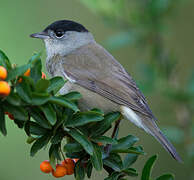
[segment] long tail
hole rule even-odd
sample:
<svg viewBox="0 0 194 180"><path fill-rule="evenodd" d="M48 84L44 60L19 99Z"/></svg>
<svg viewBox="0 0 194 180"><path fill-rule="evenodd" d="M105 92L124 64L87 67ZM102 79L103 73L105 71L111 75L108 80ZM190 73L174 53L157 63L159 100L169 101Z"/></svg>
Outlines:
<svg viewBox="0 0 194 180"><path fill-rule="evenodd" d="M182 161L180 157L175 148L171 143L160 130L158 127L157 129L154 129L156 130L150 132L150 134L154 136L161 144L171 155L173 158L179 162L183 162Z"/></svg>
<svg viewBox="0 0 194 180"><path fill-rule="evenodd" d="M137 126L143 129L148 133L155 137L157 141L159 141L162 146L171 154L173 158L179 162L183 162L182 161L176 150L172 144L170 142L160 130L157 126L154 119L150 119L149 117L142 116L142 114L138 113L137 114L132 110L129 108L125 106L121 106L121 112L124 117L125 117Z"/></svg>

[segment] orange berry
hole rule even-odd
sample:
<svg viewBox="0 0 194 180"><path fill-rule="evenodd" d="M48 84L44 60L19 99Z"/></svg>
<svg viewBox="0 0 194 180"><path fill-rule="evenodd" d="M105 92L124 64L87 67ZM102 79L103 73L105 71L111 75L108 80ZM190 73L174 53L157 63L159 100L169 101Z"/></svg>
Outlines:
<svg viewBox="0 0 194 180"><path fill-rule="evenodd" d="M24 76L30 76L30 69L28 69L24 74Z"/></svg>
<svg viewBox="0 0 194 180"><path fill-rule="evenodd" d="M64 162L63 160L61 164L65 167L67 168L67 175L72 175L74 172L75 163L74 160L73 160L69 158L65 159Z"/></svg>
<svg viewBox="0 0 194 180"><path fill-rule="evenodd" d="M52 169L52 175L57 178L63 177L63 176L67 175L67 168L61 164L57 164L56 166L56 170Z"/></svg>
<svg viewBox="0 0 194 180"><path fill-rule="evenodd" d="M24 76L30 76L30 69L28 69L24 74ZM18 82L21 83L22 82L22 78L19 78Z"/></svg>
<svg viewBox="0 0 194 180"><path fill-rule="evenodd" d="M46 79L46 76L44 72L42 72L42 79Z"/></svg>
<svg viewBox="0 0 194 180"><path fill-rule="evenodd" d="M49 161L47 160L43 161L40 165L40 170L45 173L49 173L52 172L53 169Z"/></svg>
<svg viewBox="0 0 194 180"><path fill-rule="evenodd" d="M102 146L104 144L100 142L96 143L99 145L97 146Z"/></svg>
<svg viewBox="0 0 194 180"><path fill-rule="evenodd" d="M0 96L3 97L8 96L10 93L11 89L9 85L6 81L0 81Z"/></svg>
<svg viewBox="0 0 194 180"><path fill-rule="evenodd" d="M7 77L7 70L2 66L0 66L0 79L5 80Z"/></svg>

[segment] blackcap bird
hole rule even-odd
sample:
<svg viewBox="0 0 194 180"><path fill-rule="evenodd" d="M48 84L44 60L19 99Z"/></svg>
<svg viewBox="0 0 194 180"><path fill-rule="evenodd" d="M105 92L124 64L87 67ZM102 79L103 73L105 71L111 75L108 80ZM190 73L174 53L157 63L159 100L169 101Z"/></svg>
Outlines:
<svg viewBox="0 0 194 180"><path fill-rule="evenodd" d="M96 42L92 34L81 24L67 20L61 20L53 23L41 32L33 34L30 37L42 39L45 43L47 54L46 65L47 69L51 76L61 76L68 80L68 81L60 91L61 95L70 91L77 91L81 93L83 97L79 102L79 106L81 110L86 110L97 107L105 111L103 112L114 111L120 111L124 117L156 138L162 145L177 161L181 161L181 159L173 146L163 134L156 124L156 119L150 109L144 96L141 92L132 78L120 63L108 52Z"/></svg>

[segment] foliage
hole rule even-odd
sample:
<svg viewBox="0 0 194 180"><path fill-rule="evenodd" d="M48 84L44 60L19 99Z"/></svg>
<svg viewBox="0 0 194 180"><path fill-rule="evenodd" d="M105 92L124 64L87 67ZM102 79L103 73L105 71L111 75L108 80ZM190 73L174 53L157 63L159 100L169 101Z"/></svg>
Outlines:
<svg viewBox="0 0 194 180"><path fill-rule="evenodd" d="M30 155L33 156L40 150L48 147L50 163L54 168L57 161L60 161L66 157L79 159L75 166L75 178L78 180L84 179L86 177L91 178L93 168L100 172L103 169L108 172L108 176L105 180L111 180L122 179L128 176L138 176L137 171L132 166L140 156L144 154L142 147L134 144L139 140L136 136L130 135L118 139L116 134L113 133L111 137L109 137L105 133L111 129L112 124L117 123L120 121L121 116L119 112L112 112L105 115L100 109L92 109L83 113L78 108L77 103L81 97L81 94L77 92L73 92L63 95L58 95L57 93L60 88L64 86L65 82L61 77L56 77L49 79L42 79L41 74L42 64L41 66L40 54L35 54L25 65L21 66L12 65L4 53L0 51L0 65L4 66L8 72L8 76L6 80L11 85L11 93L9 96L0 98L0 130L3 135L7 134L5 117L5 113L9 113L13 115L15 124L21 129L23 129L28 137L27 142L33 146L31 146ZM155 159L154 155L154 160L150 159L145 166L141 177L145 180L145 177L149 178L150 174L150 169ZM163 177L161 175L160 179L173 179L168 174ZM30 68L30 76L26 76L22 75ZM98 145L100 141L103 145Z"/></svg>

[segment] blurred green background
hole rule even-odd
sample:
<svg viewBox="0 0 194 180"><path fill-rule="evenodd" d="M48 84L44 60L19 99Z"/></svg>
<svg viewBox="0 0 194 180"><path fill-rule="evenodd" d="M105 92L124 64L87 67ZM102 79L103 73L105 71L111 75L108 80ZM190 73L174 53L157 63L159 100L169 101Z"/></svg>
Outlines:
<svg viewBox="0 0 194 180"><path fill-rule="evenodd" d="M146 12L141 12L136 6L135 1L128 4L129 8L124 7L128 13L132 12L127 21L124 12L118 11L112 12L108 3L92 4L92 0L88 5L88 0L55 0L28 1L20 0L15 1L9 0L1 0L0 11L0 49L4 51L8 56L12 63L23 64L28 60L35 51L38 52L44 50L43 42L29 38L29 34L41 31L49 24L56 20L67 19L77 21L86 26L94 35L97 42L106 46L111 52L124 66L130 73L138 83L142 90L146 95L149 103L155 115L159 120L158 124L167 134L173 141L185 164L180 164L173 160L167 152L150 136L146 134L128 121L122 121L120 136L128 134L133 134L140 138L139 144L142 144L147 155L139 158L135 165L140 172L147 158L153 154L159 154L158 160L154 169L153 176L161 175L162 173L169 172L175 174L176 180L186 179L190 180L194 178L193 174L194 136L192 137L193 105L190 101L190 93L192 94L194 90L194 81L192 77L192 71L194 71L194 59L193 46L194 38L193 34L194 30L194 12L193 10L194 2L188 0L184 1L178 0L165 12L166 17L158 23L162 14L158 13L159 18L153 18L154 23L149 24L150 20L149 17L142 20L138 13L142 14L146 16ZM40 172L39 167L40 162L48 158L48 151L41 151L32 159L29 154L30 146L26 142L26 135L14 125L11 121L7 119L8 137L0 137L0 180L30 180L39 179L43 180L54 179L49 175L45 175ZM161 32L162 42L162 46L159 47L159 55L156 47L159 42L148 36L154 34L155 32L159 38ZM103 174L95 173L94 179L103 179ZM155 62L157 57L163 60L169 60L170 64L163 62ZM42 59L45 60L45 51L44 51ZM159 91L164 88L164 95ZM169 14L167 13L173 9L173 13ZM168 69L170 73L162 71ZM71 177L64 177L67 179L74 179ZM165 58L161 58L160 55L165 55ZM173 90L166 92L168 88ZM153 86L152 80L156 82ZM117 3L114 8L117 10ZM161 23L162 27L157 28ZM156 22L157 26L152 26ZM188 86L189 92L185 87ZM163 53L163 49L167 53ZM144 5L147 6L146 1Z"/></svg>

